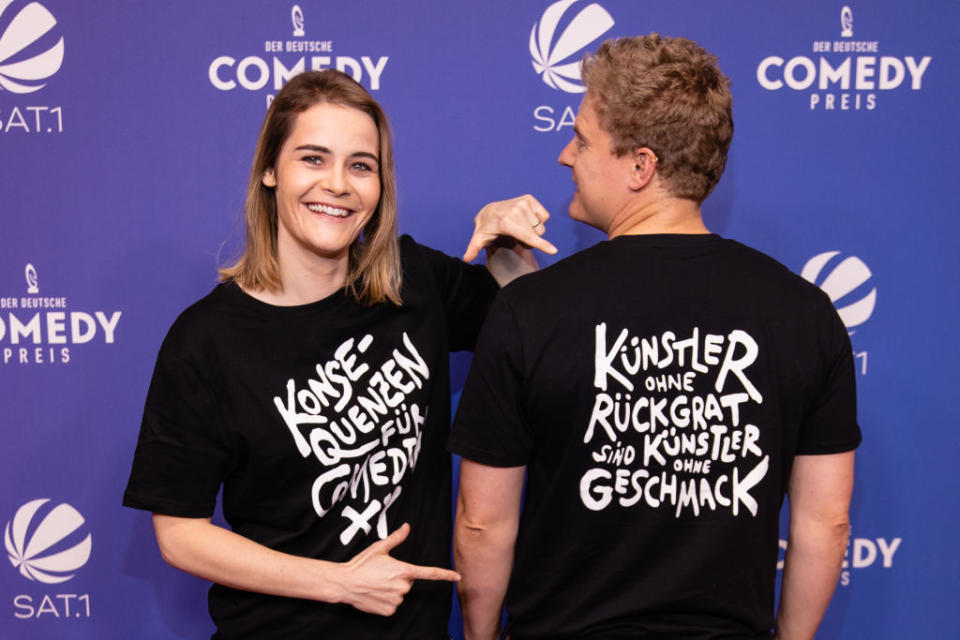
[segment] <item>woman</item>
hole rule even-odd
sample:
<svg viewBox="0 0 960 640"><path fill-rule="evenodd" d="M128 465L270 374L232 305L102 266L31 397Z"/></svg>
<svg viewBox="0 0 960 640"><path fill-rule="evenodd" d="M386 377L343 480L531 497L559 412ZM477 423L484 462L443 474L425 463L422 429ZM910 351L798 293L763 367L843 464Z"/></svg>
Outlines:
<svg viewBox="0 0 960 640"><path fill-rule="evenodd" d="M138 445L123 504L151 511L162 556L172 565L214 582L208 604L220 638L445 638L453 573L448 568L450 531L450 461L444 447L449 417L448 352L471 347L497 283L483 270L396 236L395 188L389 127L382 109L358 83L336 71L296 75L275 97L261 129L248 190L246 251L235 265L221 271L222 284L179 316L162 345L147 400ZM503 235L555 252L540 236L548 214L529 195L512 201L488 205L478 215L467 258ZM528 250L495 251L487 262L504 280L527 268ZM231 531L210 523L219 487L223 488L223 513Z"/></svg>

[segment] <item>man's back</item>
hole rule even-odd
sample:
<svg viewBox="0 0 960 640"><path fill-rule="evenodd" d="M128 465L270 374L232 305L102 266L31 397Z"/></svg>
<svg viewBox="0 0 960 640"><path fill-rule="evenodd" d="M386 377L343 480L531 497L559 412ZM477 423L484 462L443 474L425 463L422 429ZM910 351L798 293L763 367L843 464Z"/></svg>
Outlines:
<svg viewBox="0 0 960 640"><path fill-rule="evenodd" d="M761 253L714 235L626 235L602 243L505 288L492 308L466 385L451 440L451 448L471 460L493 466L527 466L529 476L508 600L512 638L601 637L704 637L765 635L772 626L779 512L794 455L845 452L858 444L851 353L845 329L824 294Z"/></svg>

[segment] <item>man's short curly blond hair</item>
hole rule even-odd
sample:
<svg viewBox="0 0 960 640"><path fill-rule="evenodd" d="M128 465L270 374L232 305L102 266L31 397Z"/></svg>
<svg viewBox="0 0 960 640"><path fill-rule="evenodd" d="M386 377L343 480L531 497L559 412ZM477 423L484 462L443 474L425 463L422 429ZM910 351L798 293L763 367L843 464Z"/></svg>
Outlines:
<svg viewBox="0 0 960 640"><path fill-rule="evenodd" d="M687 39L662 37L656 33L645 36L606 40L596 53L585 58L582 65L582 74L589 98L603 128L612 135L615 155L622 156L645 146L657 155L659 174L671 195L701 203L710 194L722 175L733 134L732 101L728 78L716 67L717 59L697 44Z"/></svg>

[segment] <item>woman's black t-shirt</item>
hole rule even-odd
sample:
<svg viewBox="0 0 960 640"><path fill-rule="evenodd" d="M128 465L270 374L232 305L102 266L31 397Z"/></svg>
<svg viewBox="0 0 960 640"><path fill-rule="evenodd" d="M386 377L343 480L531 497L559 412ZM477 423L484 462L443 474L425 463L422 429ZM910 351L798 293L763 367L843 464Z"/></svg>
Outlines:
<svg viewBox="0 0 960 640"><path fill-rule="evenodd" d="M223 487L223 515L234 532L271 548L294 555L343 562L409 521L412 533L391 555L417 565L449 567L451 526L451 463L445 448L450 416L449 351L471 349L497 286L486 271L419 245L406 236L400 240L404 278L401 307L386 303L363 307L342 291L304 306L278 307L253 299L234 284L222 284L181 314L163 342L151 383L124 505L167 515L202 518L213 515L217 493ZM365 614L349 606L271 596L213 585L208 605L220 638L445 638L451 600L450 583L418 581L393 617Z"/></svg>

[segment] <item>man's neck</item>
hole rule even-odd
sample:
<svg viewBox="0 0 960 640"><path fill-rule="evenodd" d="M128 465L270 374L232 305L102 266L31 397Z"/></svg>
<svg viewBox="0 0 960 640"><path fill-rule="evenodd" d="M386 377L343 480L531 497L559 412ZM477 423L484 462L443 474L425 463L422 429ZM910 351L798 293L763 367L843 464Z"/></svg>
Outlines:
<svg viewBox="0 0 960 640"><path fill-rule="evenodd" d="M607 231L610 239L623 235L660 234L706 234L710 232L703 223L700 205L692 200L669 197L662 197L657 199L640 202L616 215Z"/></svg>

